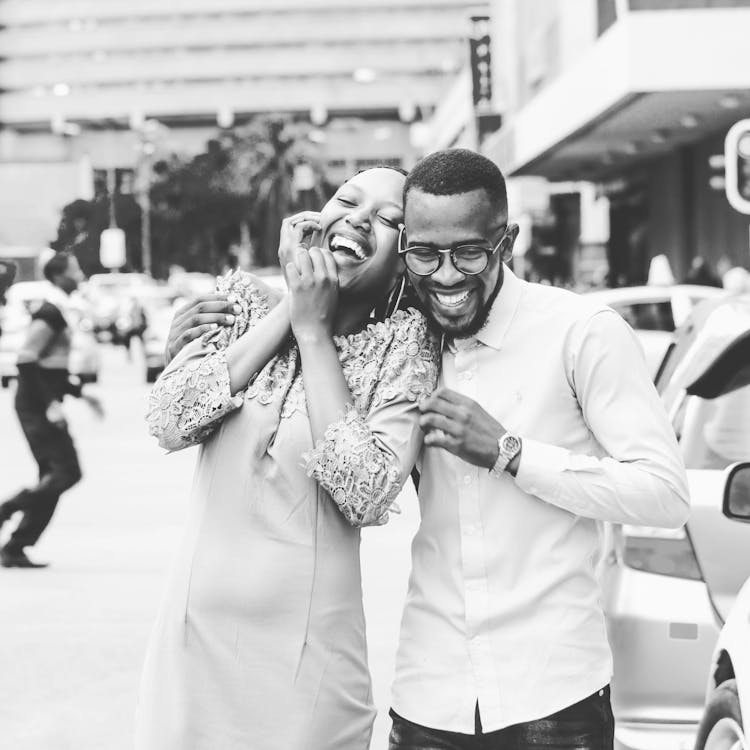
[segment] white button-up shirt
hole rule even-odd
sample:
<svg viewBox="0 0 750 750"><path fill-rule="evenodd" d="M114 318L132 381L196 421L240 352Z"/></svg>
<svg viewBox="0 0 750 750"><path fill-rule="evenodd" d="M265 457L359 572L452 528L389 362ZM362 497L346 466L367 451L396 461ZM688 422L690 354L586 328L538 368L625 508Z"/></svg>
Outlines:
<svg viewBox="0 0 750 750"><path fill-rule="evenodd" d="M649 376L639 344L629 326L611 309L592 305L583 295L521 281L506 267L503 285L484 328L473 339L457 340L443 348L441 384L475 400L506 428L522 438L523 449L516 479L509 474L498 478L438 448L428 447L422 452L420 490L421 523L412 545L412 568L398 651L392 706L402 717L427 727L472 734L477 701L485 732L546 716L588 696L611 681L612 665L595 568L599 560L602 521L674 527L684 524L689 510L686 477L673 431Z"/></svg>

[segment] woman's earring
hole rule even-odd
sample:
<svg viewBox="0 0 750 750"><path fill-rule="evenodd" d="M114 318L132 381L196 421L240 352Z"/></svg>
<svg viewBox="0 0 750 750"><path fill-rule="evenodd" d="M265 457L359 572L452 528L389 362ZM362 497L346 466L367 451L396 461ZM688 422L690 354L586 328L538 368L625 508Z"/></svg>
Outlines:
<svg viewBox="0 0 750 750"><path fill-rule="evenodd" d="M388 298L384 313L385 318L392 316L395 311L398 310L403 297L406 286L406 277L404 273L401 277L400 284L394 286Z"/></svg>

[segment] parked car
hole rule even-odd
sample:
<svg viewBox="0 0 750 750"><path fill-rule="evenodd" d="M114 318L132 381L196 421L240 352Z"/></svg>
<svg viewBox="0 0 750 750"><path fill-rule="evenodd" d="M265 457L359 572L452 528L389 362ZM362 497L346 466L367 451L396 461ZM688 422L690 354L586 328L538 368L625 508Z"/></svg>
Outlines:
<svg viewBox="0 0 750 750"><path fill-rule="evenodd" d="M727 293L722 289L708 286L692 285L675 285L671 286L644 286L626 287L588 292L587 298L610 307L620 314L635 331L642 346L650 372L655 377L675 331L685 320L696 304L706 299L722 298Z"/></svg>
<svg viewBox="0 0 750 750"><path fill-rule="evenodd" d="M143 336L143 347L145 362L145 378L147 383L153 383L164 368L165 364L165 352L169 329L174 313L182 302L179 297L175 298L173 290L165 286L159 286L153 293L142 299L146 315L146 326Z"/></svg>
<svg viewBox="0 0 750 750"><path fill-rule="evenodd" d="M16 282L6 293L7 304L0 309L2 334L0 338L0 384L6 388L11 380L17 376L16 359L30 325L30 310L45 299L45 292L49 287L49 281ZM101 359L97 340L94 335L90 312L86 302L81 295L76 292L70 298L71 305L66 314L72 325L71 348L69 367L70 373L78 376L82 382L96 382L100 371Z"/></svg>
<svg viewBox="0 0 750 750"><path fill-rule="evenodd" d="M750 578L748 578L733 605L720 634L711 665L705 707L696 739L695 750L747 750L750 746ZM734 521L750 523L750 462L741 462L733 465L727 472L724 494L724 515Z"/></svg>
<svg viewBox="0 0 750 750"><path fill-rule="evenodd" d="M148 275L141 273L104 273L92 275L82 287L82 292L91 305L94 331L99 339L127 344L132 336L141 336L145 329L145 315L140 300L156 286L156 282Z"/></svg>
<svg viewBox="0 0 750 750"><path fill-rule="evenodd" d="M692 511L686 526L676 531L632 526L607 526L605 535L606 554L600 566L604 608L614 659L612 700L616 721L616 740L618 748L692 748L703 707L707 674L718 636L742 585L750 573L750 526L731 522L721 513L726 468L748 457L750 447L750 295L711 300L698 305L679 331L658 376L657 386L672 421L688 472Z"/></svg>

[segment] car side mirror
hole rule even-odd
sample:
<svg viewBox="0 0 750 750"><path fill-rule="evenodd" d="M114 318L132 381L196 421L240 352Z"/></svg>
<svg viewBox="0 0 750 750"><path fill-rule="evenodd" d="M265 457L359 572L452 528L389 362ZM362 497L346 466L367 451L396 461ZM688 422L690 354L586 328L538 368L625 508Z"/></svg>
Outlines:
<svg viewBox="0 0 750 750"><path fill-rule="evenodd" d="M750 462L740 462L729 467L725 484L723 504L723 512L726 517L734 520L750 522Z"/></svg>

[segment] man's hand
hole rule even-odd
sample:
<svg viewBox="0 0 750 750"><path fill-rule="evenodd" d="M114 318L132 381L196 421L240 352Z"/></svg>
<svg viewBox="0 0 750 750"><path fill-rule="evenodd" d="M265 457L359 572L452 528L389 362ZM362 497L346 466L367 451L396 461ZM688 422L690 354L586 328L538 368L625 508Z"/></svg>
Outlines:
<svg viewBox="0 0 750 750"><path fill-rule="evenodd" d="M81 399L84 400L98 418L103 419L105 415L102 403L99 397L93 394L87 392L85 393L81 393Z"/></svg>
<svg viewBox="0 0 750 750"><path fill-rule="evenodd" d="M62 404L60 401L52 401L46 409L46 417L49 422L56 427L61 428L65 428L67 424Z"/></svg>
<svg viewBox="0 0 750 750"><path fill-rule="evenodd" d="M424 445L444 448L466 462L489 469L495 464L499 453L498 440L505 431L504 427L473 400L447 388L439 388L419 403L421 428L425 433Z"/></svg>
<svg viewBox="0 0 750 750"><path fill-rule="evenodd" d="M188 343L218 326L230 326L234 324L236 315L241 311L240 306L230 301L226 294L212 293L195 298L177 310L173 319L168 336L165 354L166 365Z"/></svg>

